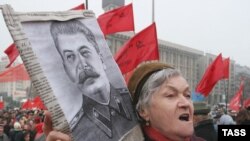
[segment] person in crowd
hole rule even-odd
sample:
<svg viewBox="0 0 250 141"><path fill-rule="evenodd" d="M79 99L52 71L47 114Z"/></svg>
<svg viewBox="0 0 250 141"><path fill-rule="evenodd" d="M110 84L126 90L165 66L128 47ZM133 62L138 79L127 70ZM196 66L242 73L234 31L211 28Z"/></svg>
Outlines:
<svg viewBox="0 0 250 141"><path fill-rule="evenodd" d="M0 122L0 141L9 141L9 140L8 136L4 133L4 124Z"/></svg>
<svg viewBox="0 0 250 141"><path fill-rule="evenodd" d="M71 129L72 129L75 140L78 140L84 137L87 140L97 140L97 137L102 140L116 141L121 138L121 135L125 135L131 129L136 126L137 122L135 114L130 114L134 112L133 107L129 104L130 96L128 90L125 88L116 88L111 84L105 71L107 66L105 65L93 32L83 23L81 21L74 19L75 20L63 21L65 22L55 21L51 23L50 30L55 46L60 56L61 56L64 69L68 77L79 89L82 93L82 106L77 113L69 123ZM96 132L92 134L88 134L90 130Z"/></svg>
<svg viewBox="0 0 250 141"><path fill-rule="evenodd" d="M10 140L13 141L19 141L18 135L21 134L22 130L21 124L20 123L16 121L14 124L14 128L10 131Z"/></svg>
<svg viewBox="0 0 250 141"><path fill-rule="evenodd" d="M34 120L35 126L34 124L34 128L36 132L36 134L35 139L40 137L42 135L43 131L42 130L43 122L41 122L41 117L40 116L36 116Z"/></svg>
<svg viewBox="0 0 250 141"><path fill-rule="evenodd" d="M235 125L236 124L232 117L230 115L226 114L225 114L221 116L218 122L218 125Z"/></svg>
<svg viewBox="0 0 250 141"><path fill-rule="evenodd" d="M24 130L22 133L22 137L21 135L19 139L21 140L19 141L32 141L31 136L29 131Z"/></svg>
<svg viewBox="0 0 250 141"><path fill-rule="evenodd" d="M217 134L218 132L218 124L221 117L221 116L225 114L223 109L219 108L217 108L216 110L215 108L215 113L216 113L214 117L213 116L214 127Z"/></svg>
<svg viewBox="0 0 250 141"><path fill-rule="evenodd" d="M217 141L217 133L214 126L213 119L210 118L208 114L209 114L210 110L210 108L207 104L206 102L194 102L194 123L195 135L199 137L201 137L208 141Z"/></svg>
<svg viewBox="0 0 250 141"><path fill-rule="evenodd" d="M4 132L9 138L9 133L11 128L14 128L10 125L10 121L11 121L9 117L8 116L4 118L7 118L5 119L4 120Z"/></svg>
<svg viewBox="0 0 250 141"><path fill-rule="evenodd" d="M249 109L243 108L238 112L238 113L236 117L236 123L239 125L250 125L250 107Z"/></svg>
<svg viewBox="0 0 250 141"><path fill-rule="evenodd" d="M29 139L30 141L34 141L35 139L35 137L37 133L37 131L32 129L31 125L28 123L26 123L23 127L23 131L25 131L29 133ZM25 136L24 135L24 137L25 137Z"/></svg>

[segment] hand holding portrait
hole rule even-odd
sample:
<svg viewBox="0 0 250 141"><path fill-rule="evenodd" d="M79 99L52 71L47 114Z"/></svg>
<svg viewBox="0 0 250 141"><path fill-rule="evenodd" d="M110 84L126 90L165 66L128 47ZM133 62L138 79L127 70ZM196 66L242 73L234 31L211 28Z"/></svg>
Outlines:
<svg viewBox="0 0 250 141"><path fill-rule="evenodd" d="M54 130L53 129L51 117L51 115L47 110L45 113L45 117L43 129L44 133L46 137L46 141L71 141L71 140L70 136L61 132Z"/></svg>

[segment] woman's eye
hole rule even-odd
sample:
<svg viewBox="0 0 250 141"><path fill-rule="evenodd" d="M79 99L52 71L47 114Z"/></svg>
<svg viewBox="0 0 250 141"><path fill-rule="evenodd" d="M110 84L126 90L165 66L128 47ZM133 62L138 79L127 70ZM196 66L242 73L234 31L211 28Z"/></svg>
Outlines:
<svg viewBox="0 0 250 141"><path fill-rule="evenodd" d="M191 98L191 94L192 93L189 92L185 93L185 97L189 98L190 100Z"/></svg>
<svg viewBox="0 0 250 141"><path fill-rule="evenodd" d="M176 96L173 94L168 94L165 96L170 98Z"/></svg>
<svg viewBox="0 0 250 141"><path fill-rule="evenodd" d="M191 97L191 95L186 95L186 97L190 99Z"/></svg>

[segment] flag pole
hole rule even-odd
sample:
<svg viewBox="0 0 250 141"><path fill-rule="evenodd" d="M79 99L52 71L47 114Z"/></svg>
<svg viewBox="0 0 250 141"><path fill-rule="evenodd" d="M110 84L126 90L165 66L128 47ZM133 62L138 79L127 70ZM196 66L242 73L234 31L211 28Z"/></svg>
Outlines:
<svg viewBox="0 0 250 141"><path fill-rule="evenodd" d="M135 24L133 22L134 26L134 29L133 34L135 35L136 34L135 29ZM130 2L132 2L132 6L134 4L133 0ZM135 6L133 6L133 7L134 7Z"/></svg>
<svg viewBox="0 0 250 141"><path fill-rule="evenodd" d="M227 115L228 111L227 113L228 109L228 105L227 107L228 103L229 89L230 89L229 86L230 86L229 83L230 81L229 80L230 76L228 79L227 88L226 86L226 82L227 80L224 81L225 91L226 96L225 99L226 106L225 104L226 108L225 106L226 110L225 112Z"/></svg>
<svg viewBox="0 0 250 141"><path fill-rule="evenodd" d="M228 105L227 107L228 103L228 99L230 90L230 67L231 69L230 65L231 67L230 62L229 60L229 67L228 65L229 72L228 77L228 81L227 85L228 83L227 87L226 100L226 115L228 112L227 113L228 110ZM224 83L226 81L225 79ZM225 86L226 86L226 85L225 84ZM225 89L226 89L226 88L225 87Z"/></svg>
<svg viewBox="0 0 250 141"><path fill-rule="evenodd" d="M154 4L155 6L154 0L152 0L152 24L155 20L155 13L154 8L155 10L154 6L155 8Z"/></svg>
<svg viewBox="0 0 250 141"><path fill-rule="evenodd" d="M86 10L88 10L88 0L85 0Z"/></svg>
<svg viewBox="0 0 250 141"><path fill-rule="evenodd" d="M245 76L243 79L243 87L241 101L241 109L243 106L244 96L245 90L244 92L245 88L244 90L245 86Z"/></svg>

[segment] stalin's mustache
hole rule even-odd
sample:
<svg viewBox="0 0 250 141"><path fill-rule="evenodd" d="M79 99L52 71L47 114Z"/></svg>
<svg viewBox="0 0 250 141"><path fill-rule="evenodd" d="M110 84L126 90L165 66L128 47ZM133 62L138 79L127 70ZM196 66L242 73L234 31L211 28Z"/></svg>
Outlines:
<svg viewBox="0 0 250 141"><path fill-rule="evenodd" d="M86 67L88 68L85 68L80 72L79 77L79 82L80 84L84 83L87 79L93 77L91 78L96 78L100 76L100 74L98 74L95 70L90 67Z"/></svg>

